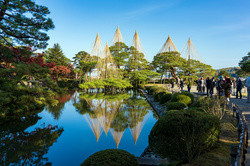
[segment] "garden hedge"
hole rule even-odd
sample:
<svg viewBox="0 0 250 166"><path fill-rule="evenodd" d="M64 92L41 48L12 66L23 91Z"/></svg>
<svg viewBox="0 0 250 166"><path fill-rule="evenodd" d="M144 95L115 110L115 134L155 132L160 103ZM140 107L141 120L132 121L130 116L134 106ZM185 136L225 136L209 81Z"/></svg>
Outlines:
<svg viewBox="0 0 250 166"><path fill-rule="evenodd" d="M168 102L172 99L172 94L170 93L168 93L164 95L160 98L160 104L164 104Z"/></svg>
<svg viewBox="0 0 250 166"><path fill-rule="evenodd" d="M183 91L182 90L181 94L188 96L191 98L192 104L194 101L194 95L192 93Z"/></svg>
<svg viewBox="0 0 250 166"><path fill-rule="evenodd" d="M86 159L81 165L82 166L116 166L120 165L129 166L139 166L137 158L133 155L126 151L118 149L108 149L106 150L102 150L98 152L95 153Z"/></svg>
<svg viewBox="0 0 250 166"><path fill-rule="evenodd" d="M187 107L187 105L183 103L179 102L171 102L167 104L167 110L181 110Z"/></svg>
<svg viewBox="0 0 250 166"><path fill-rule="evenodd" d="M188 106L192 104L192 99L190 97L180 93L175 93L172 98L171 101L172 102L180 102L186 104Z"/></svg>
<svg viewBox="0 0 250 166"><path fill-rule="evenodd" d="M171 160L184 161L191 161L201 153L212 149L219 139L220 129L220 120L214 116L201 112L190 110L173 110L168 112L158 120L152 129L149 136L149 145L151 150L155 153L159 155L163 158L167 158Z"/></svg>
<svg viewBox="0 0 250 166"><path fill-rule="evenodd" d="M165 95L166 94L168 93L165 91L164 92L160 92L154 95L154 100L156 101L160 101L161 97Z"/></svg>

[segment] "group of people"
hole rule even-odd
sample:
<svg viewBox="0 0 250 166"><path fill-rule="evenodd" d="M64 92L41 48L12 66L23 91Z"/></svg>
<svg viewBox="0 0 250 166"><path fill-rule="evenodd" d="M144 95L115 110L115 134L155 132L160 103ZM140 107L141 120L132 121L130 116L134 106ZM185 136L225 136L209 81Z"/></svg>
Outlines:
<svg viewBox="0 0 250 166"><path fill-rule="evenodd" d="M242 90L245 85L247 88L247 102L250 103L250 77L249 77L243 81L239 78L237 79L226 77L225 79L221 76L220 76L216 79L216 81L214 77L210 78L211 77L207 77L205 80L203 77L199 78L196 82L197 84L197 88L198 92L202 93L206 93L208 97L213 95L214 94L214 90L216 87L217 94L219 97L224 96L225 96L229 102L229 99L231 94L235 95L238 100L238 98L242 99ZM182 91L184 87L184 82L182 79L178 78L176 82L177 85L180 89ZM191 80L186 81L188 92L190 92L192 83ZM171 82L172 88L174 88L174 83L172 79Z"/></svg>
<svg viewBox="0 0 250 166"><path fill-rule="evenodd" d="M214 77L210 79L208 76L205 80L202 77L197 80L197 88L198 92L205 93L205 88L207 96L212 96L214 92L214 88L216 88L217 92L217 94L219 97L220 98L221 96L225 96L229 102L230 94L235 94L236 96L236 98L238 98L242 99L242 92L241 92L244 85L247 87L248 94L248 98L247 102L250 102L250 96L249 98L250 88L250 77L249 77L242 82L242 81L239 77L236 81L233 77L232 80L228 77L227 76L224 80L222 76L219 76L217 80L214 80Z"/></svg>

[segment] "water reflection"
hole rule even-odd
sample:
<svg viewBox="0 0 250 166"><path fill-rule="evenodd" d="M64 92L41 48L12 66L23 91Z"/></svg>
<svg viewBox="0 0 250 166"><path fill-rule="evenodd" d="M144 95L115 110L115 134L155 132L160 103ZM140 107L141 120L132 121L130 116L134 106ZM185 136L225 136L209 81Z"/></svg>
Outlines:
<svg viewBox="0 0 250 166"><path fill-rule="evenodd" d="M32 131L26 131L27 128L36 124L39 119L40 119L37 114L33 114L35 115L30 115L24 118L17 119L14 121L7 122L0 125L0 165L45 165L48 159L43 156L47 154L49 149L62 133L63 129L59 128L59 130L57 126L54 127L50 125L46 127L45 126L37 128Z"/></svg>
<svg viewBox="0 0 250 166"><path fill-rule="evenodd" d="M85 94L80 96L80 100L74 104L79 114L84 115L92 131L95 136L97 143L104 130L106 137L109 131L110 131L113 138L118 148L119 144L126 129L129 128L135 143L136 144L143 127L147 119L145 117L149 112L150 107L148 103L135 92L131 93L111 95L107 95L98 93L90 94Z"/></svg>
<svg viewBox="0 0 250 166"><path fill-rule="evenodd" d="M62 111L65 106L65 103L69 101L75 92L74 91L70 91L66 94L64 94L58 95L55 99L59 102L55 105L49 104L45 105L47 106L45 107L48 112L52 114L55 120L59 120L60 116L62 115ZM77 95L77 92L76 93Z"/></svg>

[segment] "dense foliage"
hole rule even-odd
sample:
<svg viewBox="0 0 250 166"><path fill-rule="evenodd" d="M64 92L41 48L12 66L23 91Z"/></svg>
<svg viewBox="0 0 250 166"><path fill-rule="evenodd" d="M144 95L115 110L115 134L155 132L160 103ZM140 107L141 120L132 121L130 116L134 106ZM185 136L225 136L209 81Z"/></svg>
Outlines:
<svg viewBox="0 0 250 166"><path fill-rule="evenodd" d="M172 98L171 101L172 102L179 102L183 103L188 106L192 104L192 100L189 96L179 93L175 93Z"/></svg>
<svg viewBox="0 0 250 166"><path fill-rule="evenodd" d="M45 33L49 30L54 28L52 20L46 16L51 13L50 12L47 7L36 4L33 0L1 0L0 3L1 8L0 13L0 34L1 40L11 45L12 45L12 41L19 44L24 45L32 45L33 47L44 48L47 46L47 42L49 39L48 35Z"/></svg>
<svg viewBox="0 0 250 166"><path fill-rule="evenodd" d="M106 166L115 166L120 165L133 166L137 166L139 165L137 160L135 156L131 154L126 151L118 149L106 149L108 150L103 150L96 153L87 158L81 165L82 166L101 166L99 165Z"/></svg>
<svg viewBox="0 0 250 166"><path fill-rule="evenodd" d="M215 117L208 114L196 111L190 110L189 111L183 110L177 111L169 111L162 117L157 121L150 133L149 138L149 145L151 149L162 157L166 157L171 160L186 161L190 163L194 160L193 159L203 152L209 150L214 147L219 138L220 130L220 123L219 119Z"/></svg>
<svg viewBox="0 0 250 166"><path fill-rule="evenodd" d="M170 110L181 110L187 107L187 105L181 102L171 102L167 104L167 108L168 112Z"/></svg>

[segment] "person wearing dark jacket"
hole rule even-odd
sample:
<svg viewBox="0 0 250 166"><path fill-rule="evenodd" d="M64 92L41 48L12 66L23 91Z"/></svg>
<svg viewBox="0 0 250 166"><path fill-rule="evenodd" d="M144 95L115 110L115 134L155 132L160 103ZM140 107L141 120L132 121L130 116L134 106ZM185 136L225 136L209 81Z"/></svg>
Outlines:
<svg viewBox="0 0 250 166"><path fill-rule="evenodd" d="M242 99L242 91L241 93L242 87L243 85L241 80L239 79L237 80L236 89L236 98L238 98L238 92L240 95L240 99Z"/></svg>
<svg viewBox="0 0 250 166"><path fill-rule="evenodd" d="M208 76L205 82L207 93L207 97L209 97L209 94L211 86L211 81L209 77Z"/></svg>
<svg viewBox="0 0 250 166"><path fill-rule="evenodd" d="M211 82L210 93L211 97L212 97L214 90L215 84L214 77L209 81Z"/></svg>

